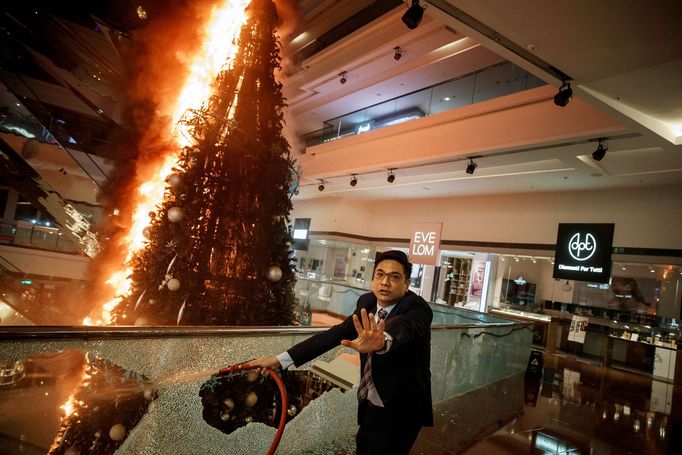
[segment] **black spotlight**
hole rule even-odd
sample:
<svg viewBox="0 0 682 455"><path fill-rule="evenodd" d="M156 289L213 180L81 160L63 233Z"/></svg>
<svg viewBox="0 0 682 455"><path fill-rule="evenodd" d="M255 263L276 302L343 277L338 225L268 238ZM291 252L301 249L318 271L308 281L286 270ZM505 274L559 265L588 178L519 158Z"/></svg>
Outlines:
<svg viewBox="0 0 682 455"><path fill-rule="evenodd" d="M344 71L340 73L339 72L340 80L339 82L342 84L345 84L347 81L347 77L346 79L347 73L348 72Z"/></svg>
<svg viewBox="0 0 682 455"><path fill-rule="evenodd" d="M357 175L355 174L353 174L350 181L350 185L353 187L355 187L357 185L358 181Z"/></svg>
<svg viewBox="0 0 682 455"><path fill-rule="evenodd" d="M324 182L322 181L320 181L320 185L319 183L318 189L320 192L324 191L325 187Z"/></svg>
<svg viewBox="0 0 682 455"><path fill-rule="evenodd" d="M473 174L476 168L477 168L477 164L472 160L474 159L470 159L470 161L467 166L466 169L466 173L469 174Z"/></svg>
<svg viewBox="0 0 682 455"><path fill-rule="evenodd" d="M592 154L593 159L596 161L601 161L604 157L608 149L608 144L604 143L604 139L599 139L599 143L597 148Z"/></svg>
<svg viewBox="0 0 682 455"><path fill-rule="evenodd" d="M403 55L404 51L403 49L398 46L394 48L395 53L393 58L397 61L401 59Z"/></svg>
<svg viewBox="0 0 682 455"><path fill-rule="evenodd" d="M387 182L389 183L393 183L395 180L395 175L392 169L390 169L387 178Z"/></svg>
<svg viewBox="0 0 682 455"><path fill-rule="evenodd" d="M556 106L564 107L568 104L572 96L572 91L570 83L564 82L560 88L558 93L554 97L554 102Z"/></svg>
<svg viewBox="0 0 682 455"><path fill-rule="evenodd" d="M424 7L420 6L419 0L412 0L412 4L405 13L402 17L402 20L409 29L415 29L420 23L423 17L424 11Z"/></svg>

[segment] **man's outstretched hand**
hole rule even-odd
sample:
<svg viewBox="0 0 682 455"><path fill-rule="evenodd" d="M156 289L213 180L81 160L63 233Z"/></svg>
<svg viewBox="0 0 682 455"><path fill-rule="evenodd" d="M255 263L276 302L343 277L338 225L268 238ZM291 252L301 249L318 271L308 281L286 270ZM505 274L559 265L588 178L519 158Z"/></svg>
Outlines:
<svg viewBox="0 0 682 455"><path fill-rule="evenodd" d="M353 340L342 340L341 343L344 346L349 347L361 353L368 353L382 350L385 344L384 331L384 320L380 320L378 326L372 313L368 315L365 309L362 309L360 318L354 313L353 320L358 337Z"/></svg>

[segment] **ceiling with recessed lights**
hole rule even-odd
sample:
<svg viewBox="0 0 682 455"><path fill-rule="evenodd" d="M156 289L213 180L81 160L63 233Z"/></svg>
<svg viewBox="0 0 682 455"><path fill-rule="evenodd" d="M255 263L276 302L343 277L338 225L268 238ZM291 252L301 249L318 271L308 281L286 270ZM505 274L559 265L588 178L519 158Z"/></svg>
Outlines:
<svg viewBox="0 0 682 455"><path fill-rule="evenodd" d="M470 175L464 172L470 156L459 150L430 159L417 147L410 158L395 162L383 159L368 163L352 155L360 139L340 139L339 153L323 168L319 164L328 147L295 145L303 169L298 199L333 196L367 199L441 197L481 194L563 191L669 185L682 186L682 154L677 123L682 124L682 85L676 82L682 60L682 41L673 39L682 15L682 7L678 2L664 1L622 9L617 2L571 2L556 6L539 1L503 2L441 0L430 2L421 25L409 31L399 19L406 7L402 4L343 37L321 51L302 61L285 83L291 118L290 127L300 135L321 129L326 123L340 129L338 118L366 108L408 94L416 90L508 61L527 71L555 91L561 83L556 74L570 77L575 99L619 125L617 133L584 128L556 138L529 139L524 143L499 141L495 146L476 150L476 171ZM327 11L340 23L346 19L339 6L317 2L316 18L324 17ZM380 150L389 144L378 130L363 134L374 135L366 149ZM600 138L606 138L609 149L601 162L591 158ZM313 29L314 21L298 28L298 37ZM389 184L386 179L389 168L395 169L395 181ZM504 126L493 120L488 126L492 132ZM394 59L395 47L405 50L400 60ZM347 83L340 85L338 74L346 71ZM451 95L443 92L436 97L441 104ZM351 173L359 176L357 185L350 187ZM321 193L316 186L324 180L325 190ZM559 120L562 108L554 106ZM564 117L571 116L569 103ZM307 40L315 40L312 30ZM502 84L508 82L502 79L492 82ZM453 135L455 149L458 138Z"/></svg>

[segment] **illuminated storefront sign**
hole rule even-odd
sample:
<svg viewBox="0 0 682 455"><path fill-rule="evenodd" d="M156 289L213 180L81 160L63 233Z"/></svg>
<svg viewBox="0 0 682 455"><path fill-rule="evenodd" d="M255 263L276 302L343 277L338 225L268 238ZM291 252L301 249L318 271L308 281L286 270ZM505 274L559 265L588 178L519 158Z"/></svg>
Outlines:
<svg viewBox="0 0 682 455"><path fill-rule="evenodd" d="M609 282L611 268L611 256L614 224L566 224L559 224L555 254L554 278L603 283Z"/></svg>
<svg viewBox="0 0 682 455"><path fill-rule="evenodd" d="M296 218L294 222L292 234L293 242L294 249L299 250L307 251L309 244L309 231L311 219L309 218Z"/></svg>
<svg viewBox="0 0 682 455"><path fill-rule="evenodd" d="M426 223L415 226L410 242L409 253L409 257L412 263L416 264L431 265L436 265L439 251L442 223Z"/></svg>
<svg viewBox="0 0 682 455"><path fill-rule="evenodd" d="M355 130L356 134L361 134L370 131L374 129L374 120L370 120L356 125Z"/></svg>

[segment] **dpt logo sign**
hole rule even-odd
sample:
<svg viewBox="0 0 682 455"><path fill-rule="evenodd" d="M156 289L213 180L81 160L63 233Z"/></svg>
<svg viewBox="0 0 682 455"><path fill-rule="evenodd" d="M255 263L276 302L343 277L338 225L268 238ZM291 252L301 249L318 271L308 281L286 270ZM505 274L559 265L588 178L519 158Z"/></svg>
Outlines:
<svg viewBox="0 0 682 455"><path fill-rule="evenodd" d="M581 238L581 233L577 232L570 238L568 245L568 252L572 258L578 261L586 261L592 257L597 249L597 244L594 236L590 233L584 234L584 238Z"/></svg>
<svg viewBox="0 0 682 455"><path fill-rule="evenodd" d="M611 255L614 224L566 224L559 224L555 254L554 278L603 283L608 283L611 270Z"/></svg>

